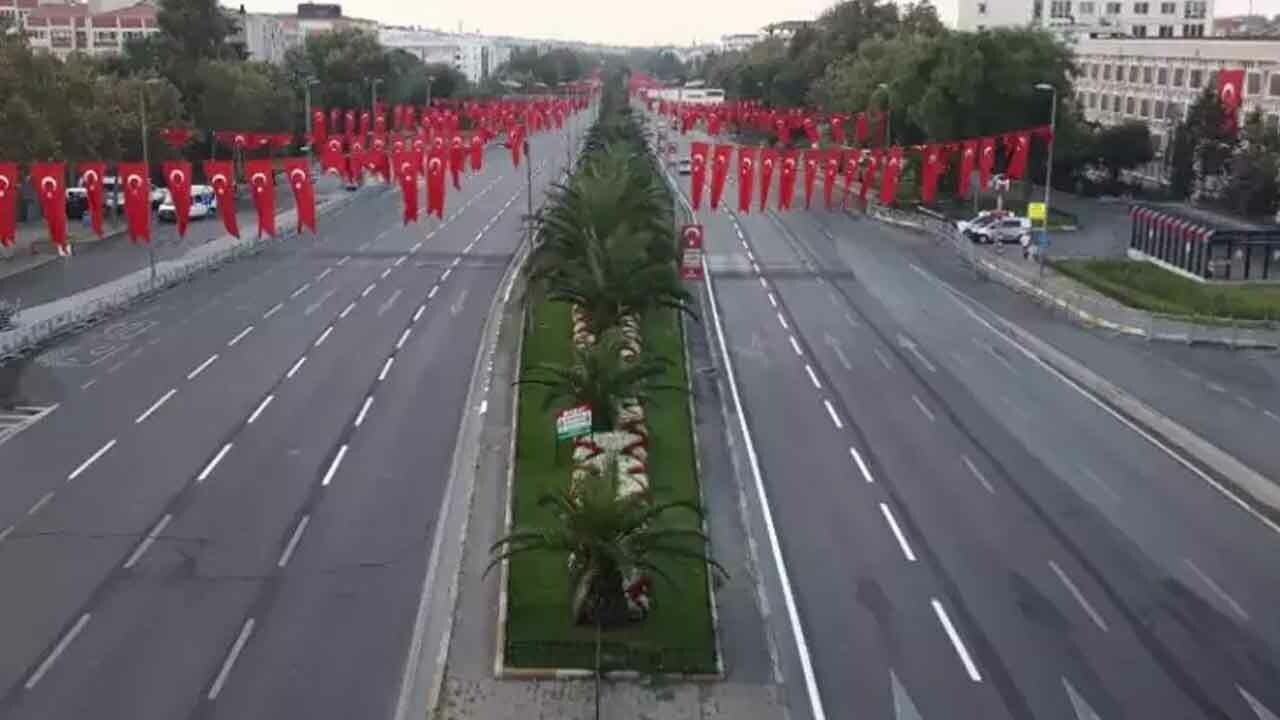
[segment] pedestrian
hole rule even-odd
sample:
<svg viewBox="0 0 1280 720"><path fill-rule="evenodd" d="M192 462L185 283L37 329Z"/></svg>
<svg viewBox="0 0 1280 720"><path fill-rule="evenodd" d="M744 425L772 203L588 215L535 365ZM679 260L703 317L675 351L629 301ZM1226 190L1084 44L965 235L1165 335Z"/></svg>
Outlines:
<svg viewBox="0 0 1280 720"><path fill-rule="evenodd" d="M1022 248L1022 253L1024 260L1029 259L1031 255L1030 233L1025 233L1020 236L1020 244Z"/></svg>

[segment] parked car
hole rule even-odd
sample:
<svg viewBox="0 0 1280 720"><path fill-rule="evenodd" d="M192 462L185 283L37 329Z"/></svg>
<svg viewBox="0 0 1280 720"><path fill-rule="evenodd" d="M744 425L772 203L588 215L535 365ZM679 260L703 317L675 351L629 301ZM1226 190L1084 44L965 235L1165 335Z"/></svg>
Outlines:
<svg viewBox="0 0 1280 720"><path fill-rule="evenodd" d="M208 217L217 209L216 197L212 187L201 185L191 186L191 203L188 213L188 219L200 219ZM158 209L157 215L160 220L175 222L177 213L171 195L168 190L163 190L163 197Z"/></svg>
<svg viewBox="0 0 1280 720"><path fill-rule="evenodd" d="M677 161L677 172L681 175L691 175L691 160L688 158L682 158Z"/></svg>
<svg viewBox="0 0 1280 720"><path fill-rule="evenodd" d="M1019 243L1024 236L1029 236L1031 231L1031 223L1028 218L1012 215L1007 215L978 227L969 229L966 234L972 241L983 244L992 243Z"/></svg>
<svg viewBox="0 0 1280 720"><path fill-rule="evenodd" d="M83 188L78 187L66 188L65 205L68 218L72 220L81 220L88 209L89 204L87 191Z"/></svg>
<svg viewBox="0 0 1280 720"><path fill-rule="evenodd" d="M956 222L956 227L961 233L965 233L980 226L984 226L1000 218L1010 214L1008 211L998 210L982 210L974 217L968 220L960 220Z"/></svg>

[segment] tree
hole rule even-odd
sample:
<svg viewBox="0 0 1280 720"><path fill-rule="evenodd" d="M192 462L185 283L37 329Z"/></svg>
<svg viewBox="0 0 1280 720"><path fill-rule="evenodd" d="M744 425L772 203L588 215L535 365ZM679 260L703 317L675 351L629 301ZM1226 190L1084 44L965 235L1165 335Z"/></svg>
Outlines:
<svg viewBox="0 0 1280 720"><path fill-rule="evenodd" d="M1280 195L1280 183L1277 179L1280 175L1280 130L1266 128L1261 110L1256 109L1247 116L1243 127L1241 148L1230 162L1230 175L1224 195L1233 211L1249 217L1269 217L1275 214Z"/></svg>
<svg viewBox="0 0 1280 720"><path fill-rule="evenodd" d="M653 574L675 585L664 568L665 561L685 559L706 563L725 577L728 572L705 551L710 540L696 525L675 528L662 521L666 515L683 508L700 521L702 513L698 505L684 500L652 504L646 494L637 493L619 496L616 457L610 457L603 470L593 469L585 481L540 499L539 505L552 513L552 522L541 527L521 527L492 544L486 574L501 561L526 552L552 552L568 557L572 620L576 623L606 628L622 625L629 616L624 584L633 573Z"/></svg>
<svg viewBox="0 0 1280 720"><path fill-rule="evenodd" d="M319 81L312 93L313 102L319 105L334 107L368 107L370 100L370 79L378 78L389 84L391 76L391 58L372 33L356 28L347 28L313 35L304 44L287 51L284 66L286 74L290 77L293 87L301 88L308 77Z"/></svg>
<svg viewBox="0 0 1280 720"><path fill-rule="evenodd" d="M219 60L244 59L243 48L232 44L229 39L238 32L238 25L229 12L223 9L216 0L160 0L157 15L157 21L165 49L171 60L181 64L192 65L202 60Z"/></svg>
<svg viewBox="0 0 1280 720"><path fill-rule="evenodd" d="M301 103L283 70L267 63L207 60L199 62L195 73L198 101L191 109L196 126L210 131L229 128L248 130L275 131L292 130L295 126L295 118L301 114Z"/></svg>
<svg viewBox="0 0 1280 720"><path fill-rule="evenodd" d="M1145 123L1137 121L1127 121L1122 123L1105 127L1099 130L1093 138L1094 160L1108 171L1112 185L1118 184L1120 173L1151 161L1154 156L1149 128Z"/></svg>

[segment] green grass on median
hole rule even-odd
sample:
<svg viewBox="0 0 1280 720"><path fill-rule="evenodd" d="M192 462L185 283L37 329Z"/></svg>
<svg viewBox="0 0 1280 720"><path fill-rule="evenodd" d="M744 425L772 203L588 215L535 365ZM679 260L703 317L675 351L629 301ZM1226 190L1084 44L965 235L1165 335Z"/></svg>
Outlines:
<svg viewBox="0 0 1280 720"><path fill-rule="evenodd" d="M653 610L645 621L604 633L602 641L604 669L630 669L645 672L711 673L715 671L715 644L705 566L697 561L671 561L668 569L678 588L656 579ZM506 658L508 666L534 668L593 668L595 653L595 629L575 626L570 617L567 572L564 556L528 552L512 559L509 572ZM569 482L569 443L562 443L557 462L553 421L559 407L543 410L543 387L519 386L520 399L515 467L513 521L516 527L550 523L551 515L537 504L539 497L562 488ZM645 408L651 436L649 469L655 500L699 500L688 398L673 392L657 393ZM568 305L544 301L533 304L527 323L522 363L525 368L544 362L568 362L571 358L571 326ZM663 309L645 321L645 352L671 360L671 367L660 383L687 386L681 335L674 312ZM666 519L686 524L692 521L687 513L675 512Z"/></svg>
<svg viewBox="0 0 1280 720"><path fill-rule="evenodd" d="M1113 259L1071 259L1051 262L1057 270L1112 298L1132 307L1158 313L1174 315L1276 321L1280 320L1280 285L1217 285L1202 283L1183 277L1147 262Z"/></svg>

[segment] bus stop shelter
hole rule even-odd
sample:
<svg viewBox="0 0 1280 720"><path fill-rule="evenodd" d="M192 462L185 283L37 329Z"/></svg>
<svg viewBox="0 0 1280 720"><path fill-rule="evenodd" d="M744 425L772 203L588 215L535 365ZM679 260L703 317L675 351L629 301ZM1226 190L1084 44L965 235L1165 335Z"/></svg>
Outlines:
<svg viewBox="0 0 1280 720"><path fill-rule="evenodd" d="M1185 208L1135 205L1130 207L1131 227L1129 254L1130 258L1150 261L1183 275L1204 281L1280 281L1280 226L1265 226L1226 221Z"/></svg>

